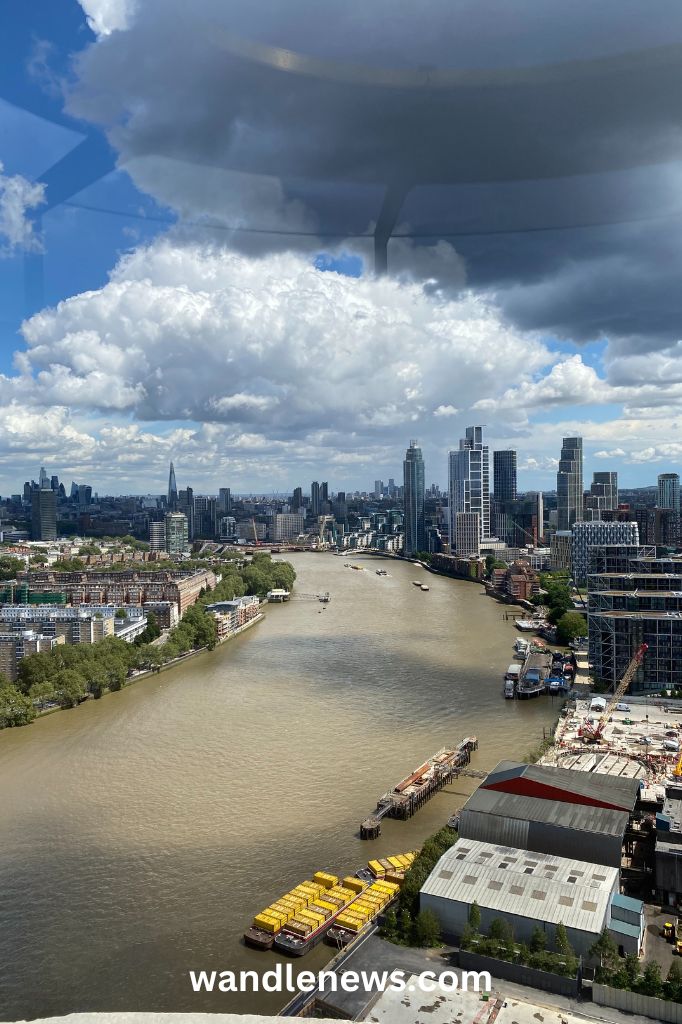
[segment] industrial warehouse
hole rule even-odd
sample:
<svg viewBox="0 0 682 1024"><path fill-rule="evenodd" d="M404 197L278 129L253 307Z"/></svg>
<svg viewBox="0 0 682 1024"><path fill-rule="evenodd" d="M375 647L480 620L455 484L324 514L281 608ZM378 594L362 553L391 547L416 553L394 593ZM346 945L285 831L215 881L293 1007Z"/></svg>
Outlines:
<svg viewBox="0 0 682 1024"><path fill-rule="evenodd" d="M528 942L538 925L543 931L549 948L556 948L556 928L561 923L575 952L585 957L606 928L622 955L642 953L645 930L643 901L621 893L623 882L621 867L641 828L640 781L635 778L569 770L552 766L500 761L460 812L459 839L441 858L420 891L420 908L433 910L445 934L457 940L462 936L474 902L480 911L483 932L498 918L508 923L517 941Z"/></svg>
<svg viewBox="0 0 682 1024"><path fill-rule="evenodd" d="M460 839L441 859L421 891L420 908L432 910L439 919L445 934L460 937L467 923L471 904L475 901L480 908L482 929L486 933L495 917L503 917L512 925L515 938L522 942L529 942L535 927L541 922L551 944L557 924L564 923L570 944L577 953L586 955L605 927L612 929L623 952L638 954L642 944L644 925L642 902L630 900L633 922L617 920L623 913L622 898L619 893L619 872L617 868L544 854L530 854L522 850L481 842Z"/></svg>
<svg viewBox="0 0 682 1024"><path fill-rule="evenodd" d="M621 865L621 853L630 817L635 808L640 787L637 780L567 771L559 768L502 761L488 776L462 809L459 828L460 836L464 839L503 844L520 849L563 857L573 857L617 868Z"/></svg>

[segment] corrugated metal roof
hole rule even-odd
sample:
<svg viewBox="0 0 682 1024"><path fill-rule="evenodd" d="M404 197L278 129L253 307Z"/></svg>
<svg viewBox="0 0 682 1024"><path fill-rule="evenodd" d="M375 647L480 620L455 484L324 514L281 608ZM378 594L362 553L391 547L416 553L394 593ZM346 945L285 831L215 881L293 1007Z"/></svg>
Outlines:
<svg viewBox="0 0 682 1024"><path fill-rule="evenodd" d="M622 777L573 771L565 768L535 764L524 764L507 760L499 762L482 784L482 788L503 783L515 778L521 777L535 783L551 786L577 796L595 799L615 804L629 810L634 809L639 787L635 780Z"/></svg>
<svg viewBox="0 0 682 1024"><path fill-rule="evenodd" d="M613 905L638 913L642 913L643 909L643 901L618 893L613 895L612 900Z"/></svg>
<svg viewBox="0 0 682 1024"><path fill-rule="evenodd" d="M589 806L515 795L479 787L465 804L462 813L474 811L513 819L551 824L582 831L618 836L624 833L629 817L628 812L593 807ZM600 776L600 778L610 778L610 776ZM585 773L573 773L580 776Z"/></svg>
<svg viewBox="0 0 682 1024"><path fill-rule="evenodd" d="M469 904L476 901L481 908L556 924L562 922L568 928L594 933L601 931L607 918L612 891L618 887L618 869L595 864L464 839L460 839L441 858L421 889L422 893L448 900Z"/></svg>

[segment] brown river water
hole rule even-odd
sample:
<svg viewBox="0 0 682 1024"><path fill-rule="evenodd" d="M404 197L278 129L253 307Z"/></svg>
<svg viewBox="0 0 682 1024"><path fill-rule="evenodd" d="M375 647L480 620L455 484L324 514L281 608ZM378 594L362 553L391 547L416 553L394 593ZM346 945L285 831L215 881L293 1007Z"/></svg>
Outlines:
<svg viewBox="0 0 682 1024"><path fill-rule="evenodd" d="M288 997L276 994L194 994L188 970L269 969L276 955L247 949L240 938L255 913L316 870L351 873L372 857L412 850L456 812L477 783L464 777L439 793L408 822L384 821L380 839L365 843L358 838L359 822L374 808L377 798L440 748L475 733L481 742L471 767L490 770L501 757L523 757L555 720L560 706L548 697L526 703L503 700L502 676L511 659L515 631L501 607L475 584L438 577L410 564L361 556L294 554L298 595L285 605L269 606L265 620L219 649L98 701L46 717L27 728L0 732L0 1020L99 1010L277 1012ZM321 943L294 968L320 970L333 952ZM333 599L323 606L313 596L328 589ZM430 585L428 594L410 583L417 577ZM366 567L364 572L344 567L346 560ZM384 566L391 577L375 575Z"/></svg>

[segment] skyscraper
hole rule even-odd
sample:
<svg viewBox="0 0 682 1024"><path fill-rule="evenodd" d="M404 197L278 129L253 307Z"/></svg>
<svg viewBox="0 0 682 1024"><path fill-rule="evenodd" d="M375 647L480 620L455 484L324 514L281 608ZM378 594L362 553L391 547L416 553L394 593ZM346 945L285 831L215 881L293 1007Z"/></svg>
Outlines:
<svg viewBox="0 0 682 1024"><path fill-rule="evenodd" d="M494 467L493 491L496 501L508 501L516 499L517 495L517 454L515 450L494 451L493 455Z"/></svg>
<svg viewBox="0 0 682 1024"><path fill-rule="evenodd" d="M557 476L557 530L566 531L570 530L575 522L583 519L583 453L581 437L571 437L563 439L562 447Z"/></svg>
<svg viewBox="0 0 682 1024"><path fill-rule="evenodd" d="M459 450L449 452L449 501L450 543L457 551L457 516L464 513L478 516L478 529L474 531L471 518L460 522L459 539L466 537L466 545L470 550L459 550L458 554L479 554L481 538L490 537L489 448L483 442L481 426L466 427L465 438L459 441ZM466 522L466 531L462 528ZM475 535L479 539L474 543Z"/></svg>
<svg viewBox="0 0 682 1024"><path fill-rule="evenodd" d="M320 514L320 487L319 482L313 481L311 485L311 513L314 519Z"/></svg>
<svg viewBox="0 0 682 1024"><path fill-rule="evenodd" d="M324 503L328 503L329 499L328 487L328 483L324 480L320 485L320 504L322 507Z"/></svg>
<svg viewBox="0 0 682 1024"><path fill-rule="evenodd" d="M176 508L178 499L178 494L174 466L173 462L171 460L170 465L167 499L169 509L173 510Z"/></svg>
<svg viewBox="0 0 682 1024"><path fill-rule="evenodd" d="M188 523L187 518L183 513L177 512L168 512L165 517L165 538L166 550L169 556L179 555L187 551L189 546L188 539Z"/></svg>
<svg viewBox="0 0 682 1024"><path fill-rule="evenodd" d="M219 489L218 504L218 510L224 515L229 515L231 512L231 491L229 487L223 487Z"/></svg>
<svg viewBox="0 0 682 1024"><path fill-rule="evenodd" d="M667 473L658 475L658 507L673 509L679 513L680 511L680 479L678 473Z"/></svg>
<svg viewBox="0 0 682 1024"><path fill-rule="evenodd" d="M56 494L49 486L49 480L47 486L34 489L31 494L31 515L32 539L47 541L55 540L57 536L56 517Z"/></svg>
<svg viewBox="0 0 682 1024"><path fill-rule="evenodd" d="M412 555L417 552L426 550L424 511L425 483L424 463L421 448L417 447L417 440L411 440L403 464L404 488L404 507L405 511L404 532L405 539L404 548L406 554Z"/></svg>
<svg viewBox="0 0 682 1024"><path fill-rule="evenodd" d="M296 487L293 492L292 501L291 505L294 512L297 512L303 509L303 504L302 487Z"/></svg>
<svg viewBox="0 0 682 1024"><path fill-rule="evenodd" d="M609 471L593 473L593 478L589 493L584 495L583 520L588 521L602 520L604 511L618 509L618 481L617 472Z"/></svg>

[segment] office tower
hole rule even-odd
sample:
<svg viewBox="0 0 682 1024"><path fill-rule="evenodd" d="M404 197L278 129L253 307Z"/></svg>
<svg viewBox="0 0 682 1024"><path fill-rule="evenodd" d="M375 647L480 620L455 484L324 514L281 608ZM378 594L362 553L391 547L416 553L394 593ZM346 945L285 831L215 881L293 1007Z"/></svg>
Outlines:
<svg viewBox="0 0 682 1024"><path fill-rule="evenodd" d="M514 500L517 496L517 454L515 450L496 451L493 454L494 472L493 481L493 491L496 501L500 502Z"/></svg>
<svg viewBox="0 0 682 1024"><path fill-rule="evenodd" d="M449 453L449 518L450 542L459 554L479 554L481 539L490 537L489 451L483 442L481 426L466 427L465 438L460 440L459 449ZM466 544L466 550L457 549L458 515L478 516L478 526L474 531L474 521L470 518L461 521L459 532L461 542ZM474 532L479 537L475 543Z"/></svg>
<svg viewBox="0 0 682 1024"><path fill-rule="evenodd" d="M229 515L231 512L231 490L227 487L219 488L218 505L218 510L224 515Z"/></svg>
<svg viewBox="0 0 682 1024"><path fill-rule="evenodd" d="M379 480L375 480L374 485L374 493L377 498L382 497L383 493L383 481Z"/></svg>
<svg viewBox="0 0 682 1024"><path fill-rule="evenodd" d="M50 488L50 483L45 468L41 466L39 477L39 481L38 485L41 489Z"/></svg>
<svg viewBox="0 0 682 1024"><path fill-rule="evenodd" d="M404 525L404 549L406 554L411 555L426 549L424 513L425 483L424 463L421 448L417 447L417 440L411 440L403 464L404 488L404 508L405 512Z"/></svg>
<svg viewBox="0 0 682 1024"><path fill-rule="evenodd" d="M189 539L193 539L195 535L195 524L194 495L192 486L179 491L177 499L177 510L183 513L187 519Z"/></svg>
<svg viewBox="0 0 682 1024"><path fill-rule="evenodd" d="M158 551L165 550L165 522L149 522L149 535L150 551Z"/></svg>
<svg viewBox="0 0 682 1024"><path fill-rule="evenodd" d="M49 486L49 481L48 486L34 489L31 494L31 515L32 539L37 540L49 541L56 540L57 535L56 514L56 494Z"/></svg>
<svg viewBox="0 0 682 1024"><path fill-rule="evenodd" d="M292 501L292 508L295 513L303 509L303 504L302 487L296 487L293 492Z"/></svg>
<svg viewBox="0 0 682 1024"><path fill-rule="evenodd" d="M59 480L58 475L52 475L50 483L50 486L53 491L59 491Z"/></svg>
<svg viewBox="0 0 682 1024"><path fill-rule="evenodd" d="M177 507L178 499L178 493L175 474L174 465L171 460L170 464L168 488L167 497L167 501L169 509L173 510Z"/></svg>
<svg viewBox="0 0 682 1024"><path fill-rule="evenodd" d="M197 496L194 500L194 536L205 539L214 539L217 533L217 502L215 497L203 496Z"/></svg>
<svg viewBox="0 0 682 1024"><path fill-rule="evenodd" d="M680 514L680 479L678 474L674 473L667 473L658 475L658 506L663 509L672 509Z"/></svg>
<svg viewBox="0 0 682 1024"><path fill-rule="evenodd" d="M305 519L303 515L299 513L276 513L273 520L273 540L278 541L296 540L303 531L305 527Z"/></svg>
<svg viewBox="0 0 682 1024"><path fill-rule="evenodd" d="M328 503L329 499L328 487L328 483L323 481L320 485L320 501L321 507L324 503Z"/></svg>
<svg viewBox="0 0 682 1024"><path fill-rule="evenodd" d="M560 532L570 530L575 522L583 519L583 454L581 437L564 438L562 447L557 476L557 527Z"/></svg>
<svg viewBox="0 0 682 1024"><path fill-rule="evenodd" d="M165 545L167 553L172 557L182 554L187 551L189 547L188 526L188 521L186 516L180 512L168 512L165 517L164 523L165 527Z"/></svg>
<svg viewBox="0 0 682 1024"><path fill-rule="evenodd" d="M389 478L387 488L387 492L389 497L391 498L395 497L396 491L395 482L394 478Z"/></svg>
<svg viewBox="0 0 682 1024"><path fill-rule="evenodd" d="M311 513L314 519L320 514L320 487L319 482L313 481L311 485Z"/></svg>

